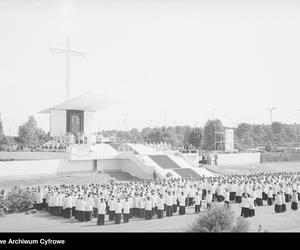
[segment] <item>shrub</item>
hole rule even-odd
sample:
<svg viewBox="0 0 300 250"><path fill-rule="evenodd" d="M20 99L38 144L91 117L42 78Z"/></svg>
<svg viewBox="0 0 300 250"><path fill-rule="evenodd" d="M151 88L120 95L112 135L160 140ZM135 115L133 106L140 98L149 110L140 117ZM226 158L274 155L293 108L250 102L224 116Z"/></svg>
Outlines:
<svg viewBox="0 0 300 250"><path fill-rule="evenodd" d="M188 227L187 231L190 232L247 232L249 229L249 223L243 218L239 218L235 219L234 212L230 208L223 206L213 206L211 210L210 210L204 214L199 214L195 222Z"/></svg>
<svg viewBox="0 0 300 250"><path fill-rule="evenodd" d="M4 196L0 194L0 217L3 217L5 214L7 209L6 202L4 199Z"/></svg>
<svg viewBox="0 0 300 250"><path fill-rule="evenodd" d="M231 231L232 232L245 232L249 231L249 222L243 217L239 217L235 219L235 222L233 227Z"/></svg>
<svg viewBox="0 0 300 250"><path fill-rule="evenodd" d="M15 213L24 212L31 208L34 203L34 198L32 193L27 191L24 189L18 187L14 187L7 195L7 197L5 199L6 211L9 213Z"/></svg>

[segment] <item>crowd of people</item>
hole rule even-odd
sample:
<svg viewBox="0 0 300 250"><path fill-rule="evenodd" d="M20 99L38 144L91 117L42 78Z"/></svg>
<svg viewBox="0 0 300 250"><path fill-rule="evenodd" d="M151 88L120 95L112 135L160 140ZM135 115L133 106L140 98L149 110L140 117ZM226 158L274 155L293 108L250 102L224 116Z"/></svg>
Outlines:
<svg viewBox="0 0 300 250"><path fill-rule="evenodd" d="M186 212L186 207L194 206L194 212L197 213L211 209L213 203L218 203L228 207L232 203L239 203L241 206L241 216L248 217L255 216L255 208L265 205L274 206L275 213L285 212L289 203L292 210L297 210L300 197L300 181L298 177L298 173L257 173L248 175L233 175L213 177L203 177L197 180L189 178L173 178L161 180L138 182L115 182L81 185L68 185L37 187L27 188L27 191L32 192L35 198L35 202L34 207L39 210L46 209L52 216L62 216L65 218L74 218L80 221L91 221L93 217L97 218L97 225L104 225L107 220L119 224L122 222L127 223L134 217L150 220L155 216L159 219L172 216L176 213L183 216ZM108 220L105 219L108 214Z"/></svg>

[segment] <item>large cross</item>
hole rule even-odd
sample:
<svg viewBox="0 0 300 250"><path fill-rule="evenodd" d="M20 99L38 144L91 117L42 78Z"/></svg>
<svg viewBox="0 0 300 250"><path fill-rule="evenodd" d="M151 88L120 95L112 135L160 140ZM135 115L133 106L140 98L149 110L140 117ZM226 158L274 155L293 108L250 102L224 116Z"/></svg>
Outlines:
<svg viewBox="0 0 300 250"><path fill-rule="evenodd" d="M71 55L80 56L86 56L86 53L84 52L73 50L71 50L71 44L70 37L67 37L66 40L66 48L64 49L50 47L50 51L57 53L64 54L66 57L66 99L68 100L70 97L70 85L71 67Z"/></svg>

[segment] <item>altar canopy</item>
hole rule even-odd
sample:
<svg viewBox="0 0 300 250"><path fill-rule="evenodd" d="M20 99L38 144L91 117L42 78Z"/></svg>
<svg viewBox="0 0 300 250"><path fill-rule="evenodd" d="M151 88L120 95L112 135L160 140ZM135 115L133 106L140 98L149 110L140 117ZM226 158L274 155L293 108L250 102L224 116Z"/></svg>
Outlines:
<svg viewBox="0 0 300 250"><path fill-rule="evenodd" d="M124 102L123 100L113 98L107 95L102 94L98 94L86 93L86 94L69 99L63 102L62 103L44 110L39 111L38 113L50 113L51 110L73 110L92 111L96 111L114 106Z"/></svg>
<svg viewBox="0 0 300 250"><path fill-rule="evenodd" d="M96 131L95 130L96 125L93 122L93 118L96 112L97 111L117 105L125 101L119 99L113 98L109 96L102 94L96 94L88 93L83 95L69 99L57 105L38 112L41 113L50 113L50 136L61 136L70 133L75 135L82 134L88 135Z"/></svg>

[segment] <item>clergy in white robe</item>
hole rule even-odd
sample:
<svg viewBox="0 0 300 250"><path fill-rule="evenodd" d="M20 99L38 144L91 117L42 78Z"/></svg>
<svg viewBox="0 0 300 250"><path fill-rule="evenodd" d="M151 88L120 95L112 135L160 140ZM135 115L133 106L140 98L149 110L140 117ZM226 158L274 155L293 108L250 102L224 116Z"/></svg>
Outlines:
<svg viewBox="0 0 300 250"><path fill-rule="evenodd" d="M164 200L163 195L160 195L158 199L157 207L158 209L158 219L159 219L163 218L164 214Z"/></svg>
<svg viewBox="0 0 300 250"><path fill-rule="evenodd" d="M106 208L106 204L103 198L101 198L100 202L97 203L98 214L97 225L104 225L105 221Z"/></svg>
<svg viewBox="0 0 300 250"><path fill-rule="evenodd" d="M123 203L123 219L124 223L128 223L129 221L130 209L131 205L129 201L128 197L126 197L124 202Z"/></svg>

